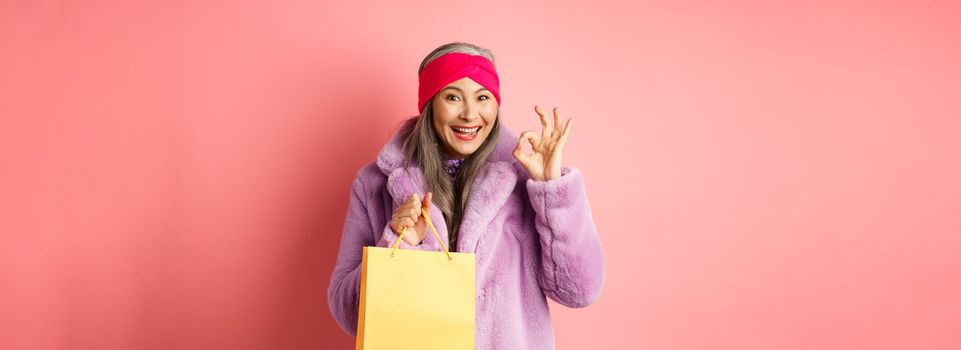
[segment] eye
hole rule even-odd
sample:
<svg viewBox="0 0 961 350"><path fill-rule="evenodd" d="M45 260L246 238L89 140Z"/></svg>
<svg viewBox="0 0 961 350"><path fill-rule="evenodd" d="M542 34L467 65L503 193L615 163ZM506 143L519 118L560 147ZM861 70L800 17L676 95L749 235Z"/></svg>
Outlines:
<svg viewBox="0 0 961 350"><path fill-rule="evenodd" d="M479 98L479 100L484 101L489 99L490 97L487 95L481 95Z"/></svg>
<svg viewBox="0 0 961 350"><path fill-rule="evenodd" d="M452 94L448 94L446 97L447 100L453 101L457 101L460 99L459 96Z"/></svg>

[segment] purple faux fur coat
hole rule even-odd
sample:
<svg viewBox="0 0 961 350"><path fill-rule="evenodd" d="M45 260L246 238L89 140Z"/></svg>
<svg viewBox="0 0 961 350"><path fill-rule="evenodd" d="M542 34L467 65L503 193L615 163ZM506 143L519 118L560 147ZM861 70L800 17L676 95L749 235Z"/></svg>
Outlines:
<svg viewBox="0 0 961 350"><path fill-rule="evenodd" d="M604 279L603 255L580 172L573 167L564 167L560 178L548 181L534 181L511 153L518 139L502 125L497 145L476 178L464 213L457 251L476 253L476 349L553 349L554 340L546 296L567 307L583 307L592 303L600 294ZM349 335L355 335L357 326L362 246L390 246L397 238L388 225L393 212L410 194L425 194L422 171L417 167L405 167L403 148L396 134L379 154L377 161L361 169L353 183L337 261L328 290L328 302L335 320ZM445 244L448 236L445 221L439 209L432 205L429 211L437 229ZM400 243L400 248L441 251L434 235L428 235L418 247Z"/></svg>

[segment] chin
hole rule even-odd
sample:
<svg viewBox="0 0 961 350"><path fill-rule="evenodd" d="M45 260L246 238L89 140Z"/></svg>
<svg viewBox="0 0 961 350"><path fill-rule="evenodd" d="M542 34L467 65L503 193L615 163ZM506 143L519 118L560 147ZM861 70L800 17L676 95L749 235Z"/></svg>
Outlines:
<svg viewBox="0 0 961 350"><path fill-rule="evenodd" d="M453 147L447 148L451 151L460 156L465 158L470 156L477 151L486 139L486 136L483 140L479 138L472 141L472 143L476 145L476 147L463 147L466 145L461 145L461 147ZM463 141L460 141L455 138L447 144L455 143L459 143Z"/></svg>

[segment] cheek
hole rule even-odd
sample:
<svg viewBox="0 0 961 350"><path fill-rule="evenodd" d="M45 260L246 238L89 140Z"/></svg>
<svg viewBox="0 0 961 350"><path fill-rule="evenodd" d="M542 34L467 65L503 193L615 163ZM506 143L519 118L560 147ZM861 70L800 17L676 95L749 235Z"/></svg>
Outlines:
<svg viewBox="0 0 961 350"><path fill-rule="evenodd" d="M436 124L442 125L446 125L453 119L457 117L457 111L450 107L441 105L433 109L433 118Z"/></svg>
<svg viewBox="0 0 961 350"><path fill-rule="evenodd" d="M442 132L446 127L447 120L446 115L440 108L435 108L433 111L433 117L432 115L433 122L433 126L435 130L438 134L442 133Z"/></svg>
<svg viewBox="0 0 961 350"><path fill-rule="evenodd" d="M495 102L485 109L485 113L482 114L484 119L485 123L489 124L487 125L493 124L497 117L498 111L498 107Z"/></svg>
<svg viewBox="0 0 961 350"><path fill-rule="evenodd" d="M433 129L437 138L442 138L444 137L443 128L435 118L433 125Z"/></svg>

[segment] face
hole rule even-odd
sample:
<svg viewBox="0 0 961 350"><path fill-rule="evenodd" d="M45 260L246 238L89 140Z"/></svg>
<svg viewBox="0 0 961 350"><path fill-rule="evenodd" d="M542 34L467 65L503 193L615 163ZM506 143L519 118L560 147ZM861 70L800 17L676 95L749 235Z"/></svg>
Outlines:
<svg viewBox="0 0 961 350"><path fill-rule="evenodd" d="M465 77L449 84L434 96L431 103L433 116L433 128L443 144L443 149L449 156L457 158L464 158L474 153L487 138L498 114L498 104L492 93L482 86L469 78Z"/></svg>

